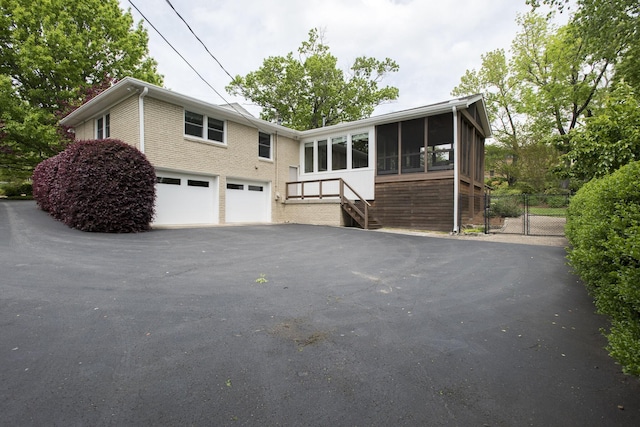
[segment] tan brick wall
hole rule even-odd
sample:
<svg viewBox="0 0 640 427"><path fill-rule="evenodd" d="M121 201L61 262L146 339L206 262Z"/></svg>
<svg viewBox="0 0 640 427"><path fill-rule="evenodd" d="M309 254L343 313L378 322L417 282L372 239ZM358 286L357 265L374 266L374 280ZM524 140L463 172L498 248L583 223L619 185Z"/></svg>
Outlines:
<svg viewBox="0 0 640 427"><path fill-rule="evenodd" d="M82 140L95 139L94 120L89 121L85 122L75 128L74 127L75 135L75 140Z"/></svg>
<svg viewBox="0 0 640 427"><path fill-rule="evenodd" d="M288 179L288 167L299 163L299 151L297 143L281 136L272 140L272 157L278 157L278 171L274 161L265 160L258 158L258 129L239 123L226 121L226 145L222 145L184 136L184 111L183 107L146 97L145 102L145 153L154 166L182 171L216 175L220 176L219 185L220 205L220 222L225 223L225 194L227 177L271 183L272 222L284 222L280 206L281 202L275 200L276 193L284 194L285 184Z"/></svg>
<svg viewBox="0 0 640 427"><path fill-rule="evenodd" d="M341 205L338 200L332 201L316 201L292 201L283 204L283 209L285 217L285 222L304 224L321 225L340 226L344 226L344 218Z"/></svg>
<svg viewBox="0 0 640 427"><path fill-rule="evenodd" d="M219 213L220 223L225 223L225 196L227 177L253 181L267 182L271 183L271 209L273 222L282 223L288 221L288 213L285 208L284 201L290 166L299 166L299 143L287 137L272 135L272 161L258 158L258 129L247 124L226 121L226 146L184 136L184 107L155 99L148 96L144 98L145 138L144 152L154 167L192 173L219 176ZM120 139L139 148L139 96L133 95L110 109L111 138ZM76 139L93 139L95 135L95 118L79 125L76 129Z"/></svg>
<svg viewBox="0 0 640 427"><path fill-rule="evenodd" d="M273 222L283 223L288 222L288 214L285 203L286 189L286 184L289 180L289 167L293 166L298 167L300 162L299 151L299 142L279 136L276 146L277 166L278 164L277 175L277 179L274 184L274 195L272 205L272 210ZM279 194L279 200L275 200L275 194Z"/></svg>
<svg viewBox="0 0 640 427"><path fill-rule="evenodd" d="M110 109L110 138L121 140L139 149L139 126L138 122L139 110L138 96L133 95Z"/></svg>
<svg viewBox="0 0 640 427"><path fill-rule="evenodd" d="M103 115L109 112L110 116L110 138L114 139L118 139L139 148L138 103L138 96L131 96L100 114ZM84 140L95 139L95 125L96 117L83 123L75 128L75 136L76 140Z"/></svg>

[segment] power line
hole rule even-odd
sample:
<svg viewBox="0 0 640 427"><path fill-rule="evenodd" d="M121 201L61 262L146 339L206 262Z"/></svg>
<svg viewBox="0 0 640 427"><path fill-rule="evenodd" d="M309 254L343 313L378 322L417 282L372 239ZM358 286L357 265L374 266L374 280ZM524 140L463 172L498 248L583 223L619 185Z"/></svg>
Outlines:
<svg viewBox="0 0 640 427"><path fill-rule="evenodd" d="M170 0L165 0L166 2L180 19L186 25L189 30L193 35L200 43L204 48L207 53L211 56L225 73L233 80L234 78L225 68L219 60L210 52L208 48L202 40L198 36L191 27L182 16L175 8L172 4Z"/></svg>
<svg viewBox="0 0 640 427"><path fill-rule="evenodd" d="M172 49L197 75L200 79L224 101L230 107L253 126L254 126L260 129L259 125L253 121L253 117L249 117L239 110L232 104L209 83L196 69L168 40L139 9L133 2L132 0L127 0L131 5L142 17L158 34Z"/></svg>

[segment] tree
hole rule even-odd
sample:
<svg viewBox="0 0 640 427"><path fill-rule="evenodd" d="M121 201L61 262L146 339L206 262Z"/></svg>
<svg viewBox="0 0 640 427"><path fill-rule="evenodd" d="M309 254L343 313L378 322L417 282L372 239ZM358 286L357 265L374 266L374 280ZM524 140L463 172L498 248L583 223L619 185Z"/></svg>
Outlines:
<svg viewBox="0 0 640 427"><path fill-rule="evenodd" d="M23 180L29 176L34 165L32 160L46 158L57 153L60 148L53 143L59 139L54 126L42 126L49 118L44 110L32 107L16 94L10 77L0 74L0 168L2 180ZM42 144L43 141L50 141L50 144Z"/></svg>
<svg viewBox="0 0 640 427"><path fill-rule="evenodd" d="M299 50L297 59L291 51L286 56L270 57L264 60L261 68L244 76L236 76L227 87L227 91L235 95L240 95L262 107L261 118L270 121L278 121L287 126L301 130L310 129L342 122L356 120L370 116L377 105L398 98L398 88L387 86L379 89L378 84L388 73L398 71L399 67L394 61L388 58L381 61L363 56L356 58L346 77L343 71L337 68L337 58L330 53L328 46L323 43L321 32L317 28L309 31L309 39L303 42Z"/></svg>
<svg viewBox="0 0 640 427"><path fill-rule="evenodd" d="M467 70L461 79L461 83L451 91L453 96L462 96L483 93L485 97L493 136L501 150L493 150L496 154L500 152L496 165L496 170L507 179L510 185L514 185L518 177L518 166L520 155L520 150L523 143L524 127L523 116L518 114L522 109L518 94L520 90L518 81L509 66L504 50L500 49L481 55L482 65L479 70Z"/></svg>
<svg viewBox="0 0 640 427"><path fill-rule="evenodd" d="M162 77L156 72L156 63L148 54L148 35L140 22L135 27L131 13L122 11L117 0L86 0L80 1L50 0L33 2L29 0L0 0L0 85L3 97L0 113L2 130L0 137L0 159L2 167L17 170L29 170L40 161L60 151L64 147L56 130L58 120L65 112L81 103L91 88L127 76L133 76L157 84L162 84Z"/></svg>
<svg viewBox="0 0 640 427"><path fill-rule="evenodd" d="M573 6L569 0L526 0L535 9L542 3L557 9L561 12L573 9L572 23L576 28L588 51L597 59L606 60L616 68L616 80L624 80L637 90L640 89L640 3L636 0L577 0Z"/></svg>
<svg viewBox="0 0 640 427"><path fill-rule="evenodd" d="M550 23L551 16L543 16L533 12L518 17L520 30L511 44L509 61L503 51L493 51L482 56L482 66L479 71L467 71L453 94L466 95L479 91L485 93L495 138L498 144L511 150L512 166L518 170L510 175L510 183L514 184L516 178L540 186L546 173L542 173L536 168L550 164L558 155L568 151L569 132L581 123L608 84L609 61L591 55L573 23L557 28Z"/></svg>
<svg viewBox="0 0 640 427"><path fill-rule="evenodd" d="M530 13L518 19L523 30L517 35L512 45L514 69L518 77L524 83L523 98L526 112L543 132L553 131L558 135L563 136L578 125L580 120L588 111L601 89L605 88L607 83L606 75L610 68L610 62L606 59L600 59L591 55L575 26L571 23L559 28L555 28L549 24L549 19L534 13Z"/></svg>
<svg viewBox="0 0 640 427"><path fill-rule="evenodd" d="M574 132L570 141L570 149L566 157L571 165L571 176L583 182L602 177L633 161L640 160L640 99L630 86L622 82L617 85L606 98L603 106L595 111L592 117L587 118L585 127Z"/></svg>

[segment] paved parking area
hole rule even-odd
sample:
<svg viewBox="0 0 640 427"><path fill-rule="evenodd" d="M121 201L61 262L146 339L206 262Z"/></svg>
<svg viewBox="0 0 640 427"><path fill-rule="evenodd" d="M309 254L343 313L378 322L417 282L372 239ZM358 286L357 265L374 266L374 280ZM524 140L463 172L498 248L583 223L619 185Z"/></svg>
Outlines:
<svg viewBox="0 0 640 427"><path fill-rule="evenodd" d="M441 425L536 426L640 425L640 381L624 375L603 348L607 344L599 331L607 320L595 314L591 299L566 266L563 247L503 243L469 239L452 239L315 226L281 225L168 230L129 235L90 234L72 230L48 217L31 202L0 201L0 425L85 425L356 426Z"/></svg>

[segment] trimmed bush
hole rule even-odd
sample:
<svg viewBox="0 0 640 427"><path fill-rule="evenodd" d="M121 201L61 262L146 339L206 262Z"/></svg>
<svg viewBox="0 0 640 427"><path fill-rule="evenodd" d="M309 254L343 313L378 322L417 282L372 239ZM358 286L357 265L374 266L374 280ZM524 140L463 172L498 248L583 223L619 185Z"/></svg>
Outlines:
<svg viewBox="0 0 640 427"><path fill-rule="evenodd" d="M0 194L3 194L8 197L20 197L24 195L27 196L32 196L32 184L24 182L22 183L9 183L5 184L0 187Z"/></svg>
<svg viewBox="0 0 640 427"><path fill-rule="evenodd" d="M523 208L522 204L525 196L517 190L507 190L494 191L491 195L490 200L490 213L491 217L518 217L523 214Z"/></svg>
<svg viewBox="0 0 640 427"><path fill-rule="evenodd" d="M567 213L566 234L571 245L568 257L571 265L584 282L594 299L598 311L610 317L612 327L605 334L608 339L608 351L622 366L624 372L640 376L640 185L640 162L632 162L610 175L588 182L571 199Z"/></svg>
<svg viewBox="0 0 640 427"><path fill-rule="evenodd" d="M34 196L40 208L48 212L55 218L74 228L85 231L122 233L148 230L154 214L155 192L155 173L153 167L139 150L121 141L115 140L90 140L76 142L61 153L39 164L34 171L33 179L34 187Z"/></svg>
<svg viewBox="0 0 640 427"><path fill-rule="evenodd" d="M45 160L38 164L35 169L32 177L33 187L33 196L40 208L44 211L51 212L51 204L49 201L49 194L53 185L54 185L57 172L58 156L56 156Z"/></svg>

